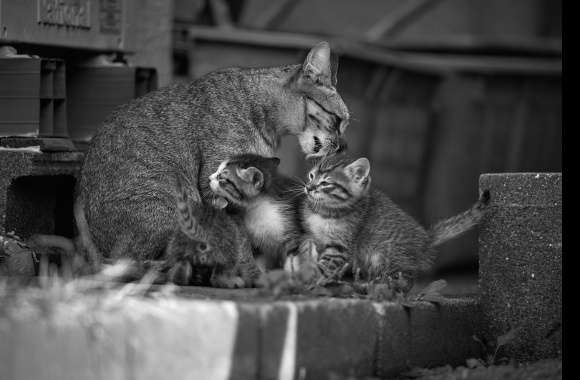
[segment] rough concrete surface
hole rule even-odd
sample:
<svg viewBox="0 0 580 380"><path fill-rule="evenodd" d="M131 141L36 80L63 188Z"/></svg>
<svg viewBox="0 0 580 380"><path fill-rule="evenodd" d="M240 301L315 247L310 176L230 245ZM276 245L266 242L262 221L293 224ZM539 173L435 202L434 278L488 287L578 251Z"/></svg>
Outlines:
<svg viewBox="0 0 580 380"><path fill-rule="evenodd" d="M112 379L156 379L160 378L203 379L328 379L337 374L361 377L396 373L414 366L435 365L460 362L477 354L471 344L475 328L477 301L470 299L450 299L438 306L423 302L407 307L392 303L374 303L369 301L322 298L295 300L240 302L225 300L203 300L178 297L133 297L114 292L104 295L70 296L70 289L62 292L49 291L43 296L29 296L30 301L24 302L22 296L17 304L4 303L0 318L0 375L3 380L38 378L49 379L107 378Z"/></svg>
<svg viewBox="0 0 580 380"><path fill-rule="evenodd" d="M562 343L562 216L561 173L514 173L510 174L485 174L480 177L480 189L490 189L491 195L490 211L485 217L480 229L479 247L481 304L488 337L492 339L513 329L517 331L515 340L505 347L504 353L523 361L554 357L561 355Z"/></svg>

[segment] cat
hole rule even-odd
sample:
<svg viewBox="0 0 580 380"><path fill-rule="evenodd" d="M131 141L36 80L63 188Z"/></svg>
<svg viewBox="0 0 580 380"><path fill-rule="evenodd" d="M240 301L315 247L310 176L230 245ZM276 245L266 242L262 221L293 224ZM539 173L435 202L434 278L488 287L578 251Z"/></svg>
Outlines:
<svg viewBox="0 0 580 380"><path fill-rule="evenodd" d="M311 49L303 64L266 68L229 68L210 73L190 83L177 84L151 92L119 108L106 120L93 137L86 154L81 172L79 199L88 223L90 236L98 250L108 257L112 252L138 259L156 259L162 256L172 233L175 211L170 179L177 174L188 179L205 204L219 202L209 187L209 175L215 172L223 158L233 154L254 153L266 156L273 156L281 137L288 134L296 135L303 152L308 156L319 157L338 150L344 142L342 138L349 121L349 111L336 89L336 71L331 69L330 46L323 41Z"/></svg>
<svg viewBox="0 0 580 380"><path fill-rule="evenodd" d="M253 286L261 273L254 259L249 237L244 227L238 224L235 219L226 214L226 210L221 210L203 203L200 198L195 198L195 192L191 192L192 196L188 195L187 187L180 185L181 190L177 197L177 224L166 248L165 255L166 266L170 268L168 272L168 279L179 285L210 285L215 287L236 288Z"/></svg>
<svg viewBox="0 0 580 380"><path fill-rule="evenodd" d="M458 215L440 222L427 230L395 204L389 197L379 190L371 187L370 164L367 158L352 159L342 153L324 158L318 162L308 174L309 180L304 189L306 199L301 208L301 216L306 235L300 247L299 254L291 259L290 270L296 270L313 260L317 263L320 278L340 278L348 266L354 276L367 281L387 282L402 275L406 288L402 292L409 292L417 273L430 269L435 258L435 247L474 227L481 219L489 200L489 191L483 191L479 199L471 209Z"/></svg>
<svg viewBox="0 0 580 380"><path fill-rule="evenodd" d="M271 158L252 154L243 154L234 156L222 162L215 173L210 176L210 186L216 195L225 198L229 205L228 209L238 215L248 231L252 241L252 245L265 269L281 269L288 254L296 254L300 238L303 233L298 217L298 207L303 196L300 183L276 172L280 161L276 156Z"/></svg>

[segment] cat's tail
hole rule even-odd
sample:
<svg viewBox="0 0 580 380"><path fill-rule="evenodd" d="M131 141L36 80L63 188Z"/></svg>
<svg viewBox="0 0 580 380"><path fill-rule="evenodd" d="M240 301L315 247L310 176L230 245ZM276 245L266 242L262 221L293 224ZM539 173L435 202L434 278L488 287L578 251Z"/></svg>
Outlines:
<svg viewBox="0 0 580 380"><path fill-rule="evenodd" d="M435 247L468 231L478 224L481 220L486 210L489 203L490 195L489 190L484 190L480 196L479 200L468 210L462 213L447 219L440 221L431 227L428 232L430 234L431 240L430 246Z"/></svg>
<svg viewBox="0 0 580 380"><path fill-rule="evenodd" d="M87 258L90 264L94 266L100 265L102 256L91 238L90 232L83 205L83 197L79 195L75 201L74 206L74 217L78 232L78 239L81 245L86 251Z"/></svg>
<svg viewBox="0 0 580 380"><path fill-rule="evenodd" d="M75 253L76 248L73 241L71 239L61 236L56 235L40 234L34 234L28 239L27 243L33 246L50 247L59 248L63 250L65 254L72 257Z"/></svg>

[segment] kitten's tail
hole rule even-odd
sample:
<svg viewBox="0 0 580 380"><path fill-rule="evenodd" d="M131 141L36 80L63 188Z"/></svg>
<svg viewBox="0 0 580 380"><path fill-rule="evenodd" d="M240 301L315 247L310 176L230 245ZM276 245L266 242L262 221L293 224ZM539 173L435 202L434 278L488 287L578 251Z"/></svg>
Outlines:
<svg viewBox="0 0 580 380"><path fill-rule="evenodd" d="M428 232L431 237L431 247L435 247L468 231L480 222L489 203L490 195L489 190L484 190L479 199L470 209L462 213L447 219L440 221L430 228Z"/></svg>

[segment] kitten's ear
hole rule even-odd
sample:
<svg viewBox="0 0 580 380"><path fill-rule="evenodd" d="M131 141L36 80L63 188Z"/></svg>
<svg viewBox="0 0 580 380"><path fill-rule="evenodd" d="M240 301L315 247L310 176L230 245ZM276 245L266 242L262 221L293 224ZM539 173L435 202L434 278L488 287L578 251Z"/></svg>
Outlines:
<svg viewBox="0 0 580 380"><path fill-rule="evenodd" d="M252 184L256 188L261 188L264 183L264 177L262 172L258 169L254 167L249 167L245 169L238 169L237 172L238 176L244 181Z"/></svg>
<svg viewBox="0 0 580 380"><path fill-rule="evenodd" d="M320 42L310 50L303 65L303 73L315 79L319 79L324 84L331 85L331 53L329 44L326 42Z"/></svg>
<svg viewBox="0 0 580 380"><path fill-rule="evenodd" d="M370 163L368 159L364 157L358 159L350 164L345 168L346 173L356 182L361 182L367 178L370 172Z"/></svg>

